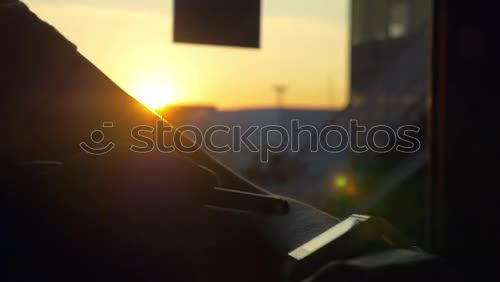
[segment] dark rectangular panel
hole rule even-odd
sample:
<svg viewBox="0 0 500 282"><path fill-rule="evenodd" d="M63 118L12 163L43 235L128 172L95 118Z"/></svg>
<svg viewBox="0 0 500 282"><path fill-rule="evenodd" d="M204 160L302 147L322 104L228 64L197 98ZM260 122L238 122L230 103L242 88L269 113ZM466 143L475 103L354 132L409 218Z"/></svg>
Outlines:
<svg viewBox="0 0 500 282"><path fill-rule="evenodd" d="M174 42L186 43L209 44L231 46L260 48L260 20L261 0L175 0L174 5Z"/></svg>

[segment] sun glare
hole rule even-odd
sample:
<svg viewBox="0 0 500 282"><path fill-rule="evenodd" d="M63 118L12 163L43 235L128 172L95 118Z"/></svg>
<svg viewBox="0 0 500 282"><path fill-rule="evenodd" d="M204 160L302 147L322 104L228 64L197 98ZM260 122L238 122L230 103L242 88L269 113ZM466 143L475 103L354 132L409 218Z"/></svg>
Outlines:
<svg viewBox="0 0 500 282"><path fill-rule="evenodd" d="M149 81L143 83L134 93L137 99L146 106L151 109L158 109L163 107L172 102L174 92L171 86L167 82L161 81Z"/></svg>

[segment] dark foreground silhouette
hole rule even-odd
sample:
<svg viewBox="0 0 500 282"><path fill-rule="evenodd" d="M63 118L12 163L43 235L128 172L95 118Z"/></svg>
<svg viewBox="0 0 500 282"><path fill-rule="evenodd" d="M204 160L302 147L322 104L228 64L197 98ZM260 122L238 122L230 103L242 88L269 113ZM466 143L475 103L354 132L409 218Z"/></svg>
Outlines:
<svg viewBox="0 0 500 282"><path fill-rule="evenodd" d="M296 201L290 200L290 212L283 216L277 216L209 210L204 207L206 191L216 184L214 176L184 157L153 152L146 154L131 153L128 149L131 143L130 130L134 125L154 125L157 118L117 86L78 52L76 47L53 28L39 19L22 3L15 1L0 1L0 69L2 157L1 232L2 281L280 281L284 280L283 265L287 252L307 241L338 222L335 218ZM311 279L317 281L419 281L423 279L443 279L444 268L438 259L423 253L395 251L344 261L326 262ZM89 139L90 132L109 120L116 125L104 136L118 145L110 154L99 156L84 154L78 144ZM221 176L233 178L227 185L237 185L239 178L226 171Z"/></svg>

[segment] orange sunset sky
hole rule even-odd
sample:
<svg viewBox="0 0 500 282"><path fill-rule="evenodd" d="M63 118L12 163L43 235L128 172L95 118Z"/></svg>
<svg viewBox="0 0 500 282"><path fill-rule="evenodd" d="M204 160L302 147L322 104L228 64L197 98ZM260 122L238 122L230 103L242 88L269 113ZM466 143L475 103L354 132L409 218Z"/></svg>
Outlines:
<svg viewBox="0 0 500 282"><path fill-rule="evenodd" d="M78 50L95 64L114 81L133 96L152 108L170 104L203 104L214 105L223 110L276 107L276 101L273 86L277 84L287 85L288 89L283 100L285 107L314 108L342 108L348 103L349 57L349 0L262 0L261 49L221 47L214 46L174 43L172 39L173 24L173 0L24 0L27 5L44 20L51 24L78 46Z"/></svg>

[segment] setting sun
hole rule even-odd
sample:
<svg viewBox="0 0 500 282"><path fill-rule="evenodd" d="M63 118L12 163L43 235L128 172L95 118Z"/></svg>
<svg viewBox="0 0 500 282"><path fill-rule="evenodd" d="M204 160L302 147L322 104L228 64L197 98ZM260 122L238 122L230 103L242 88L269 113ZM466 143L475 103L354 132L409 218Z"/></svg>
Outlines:
<svg viewBox="0 0 500 282"><path fill-rule="evenodd" d="M142 103L146 106L151 109L158 109L163 107L172 102L173 98L174 92L171 85L166 82L157 80L159 81L148 81L143 83L137 90L133 92L135 97Z"/></svg>

